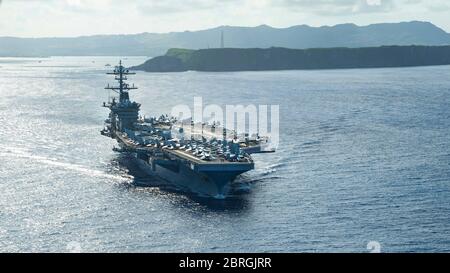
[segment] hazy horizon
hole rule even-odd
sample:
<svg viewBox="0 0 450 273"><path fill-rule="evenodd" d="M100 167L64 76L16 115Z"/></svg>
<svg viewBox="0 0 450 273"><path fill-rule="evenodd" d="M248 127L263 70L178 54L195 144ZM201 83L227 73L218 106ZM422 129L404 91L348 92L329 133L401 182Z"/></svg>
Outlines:
<svg viewBox="0 0 450 273"><path fill-rule="evenodd" d="M268 25L275 28L284 28L297 25L308 25L314 27L352 23L361 26L380 23L391 23L415 21L427 21L450 33L450 4L443 0L430 1L418 0L344 0L336 1L320 0L316 1L302 0L236 0L220 1L216 0L154 1L136 0L132 1L102 0L0 0L0 36L25 37L70 37L117 34L162 33L204 30L221 26L234 26L251 27L261 25Z"/></svg>
<svg viewBox="0 0 450 273"><path fill-rule="evenodd" d="M370 24L366 25L361 25L350 22L345 22L333 25L328 25L314 26L306 24L298 24L289 26L281 27L277 27L266 24L262 24L250 26L234 25L224 25L214 26L209 28L197 29L193 30L189 29L179 31L161 32L150 32L148 31L132 33L112 33L104 34L100 33L98 34L94 34L71 36L44 36L40 37L14 36L9 35L5 36L0 35L0 37L28 38L77 38L87 36L96 36L119 35L137 35L145 33L156 34L178 33L185 32L192 32L201 31L223 27L246 27L250 28L254 27L263 26L264 25L276 29L283 29L298 26L305 25L311 27L317 28L324 27L334 27L340 25L353 24L359 27L363 27L371 25L382 24L391 24L413 22L418 20L413 20L409 21L386 22ZM450 32L433 23L428 21L429 24L430 22L437 27L442 29L450 34ZM427 22L427 21L420 21L423 22Z"/></svg>

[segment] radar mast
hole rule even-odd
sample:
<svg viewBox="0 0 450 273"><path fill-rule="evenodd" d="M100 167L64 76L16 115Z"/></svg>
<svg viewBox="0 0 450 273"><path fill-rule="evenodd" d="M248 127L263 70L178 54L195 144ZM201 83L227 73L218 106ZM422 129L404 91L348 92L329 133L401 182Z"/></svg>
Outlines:
<svg viewBox="0 0 450 273"><path fill-rule="evenodd" d="M120 59L119 65L115 67L114 71L113 72L109 72L106 74L111 75L115 75L115 80L117 80L119 84L118 86L111 86L108 84L105 88L105 89L112 90L118 93L119 95L119 102L121 103L129 101L129 96L128 91L130 90L139 89L133 85L131 87L128 83L124 82L128 80L127 76L130 75L135 75L136 73L130 71L122 65L122 61Z"/></svg>

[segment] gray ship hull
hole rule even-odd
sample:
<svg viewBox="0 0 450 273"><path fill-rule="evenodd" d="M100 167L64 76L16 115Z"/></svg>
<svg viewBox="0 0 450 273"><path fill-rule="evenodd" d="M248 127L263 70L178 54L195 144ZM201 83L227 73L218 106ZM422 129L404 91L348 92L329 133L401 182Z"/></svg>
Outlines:
<svg viewBox="0 0 450 273"><path fill-rule="evenodd" d="M216 199L223 199L229 196L233 182L237 176L246 171L241 169L224 171L223 169L215 171L215 170L200 172L194 170L188 166L183 164L177 164L173 166L152 162L152 159L146 160L138 158L137 154L134 154L133 159L134 163L146 174L150 176L155 176L173 185L178 189L185 192L194 193L197 195L205 197L210 197Z"/></svg>

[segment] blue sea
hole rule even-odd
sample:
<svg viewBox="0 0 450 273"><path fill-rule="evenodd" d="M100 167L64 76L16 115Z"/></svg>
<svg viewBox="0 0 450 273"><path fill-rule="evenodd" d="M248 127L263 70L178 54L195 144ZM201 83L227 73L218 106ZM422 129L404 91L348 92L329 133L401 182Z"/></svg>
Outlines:
<svg viewBox="0 0 450 273"><path fill-rule="evenodd" d="M450 252L450 66L376 69L210 73L193 72L177 73L139 73L129 79L141 88L131 94L132 98L142 104L142 114L148 116L170 113L171 108L178 104L192 105L194 96L203 97L204 104L280 105L280 144L275 154L254 155L256 168L238 179L251 187L243 192L223 201L214 201L159 187L154 178L144 176L126 157L111 150L115 141L99 135L108 112L100 106L109 96L103 87L114 80L105 74L108 64L115 65L119 57L53 57L49 58L0 58L0 252L341 252ZM142 63L146 57L123 57L123 63L129 66Z"/></svg>

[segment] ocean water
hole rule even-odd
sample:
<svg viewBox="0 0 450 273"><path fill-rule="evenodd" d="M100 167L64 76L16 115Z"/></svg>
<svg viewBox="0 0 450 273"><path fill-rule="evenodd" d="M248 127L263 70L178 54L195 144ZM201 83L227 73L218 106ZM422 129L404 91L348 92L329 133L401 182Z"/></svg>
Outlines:
<svg viewBox="0 0 450 273"><path fill-rule="evenodd" d="M202 96L205 104L275 104L280 106L280 146L275 154L255 155L256 169L239 178L250 186L249 190L223 201L213 201L158 187L142 187L143 182L157 184L154 178L146 177L123 156L112 151L114 141L98 134L108 113L100 104L109 96L103 87L113 79L105 74L105 63L116 64L118 57L55 57L51 58L0 58L0 96L0 252L249 252L367 252L372 245L382 252L450 252L450 66L352 70L295 71L216 73L139 73L131 79L140 89L132 93L132 98L142 104L142 115L157 115L170 112L173 106L179 103L193 105L193 96ZM126 65L140 64L146 58L123 58Z"/></svg>

